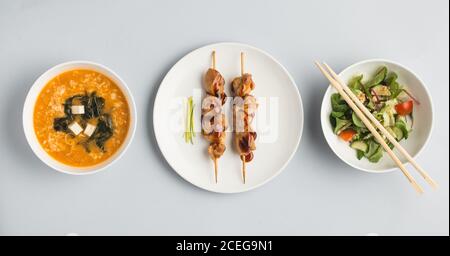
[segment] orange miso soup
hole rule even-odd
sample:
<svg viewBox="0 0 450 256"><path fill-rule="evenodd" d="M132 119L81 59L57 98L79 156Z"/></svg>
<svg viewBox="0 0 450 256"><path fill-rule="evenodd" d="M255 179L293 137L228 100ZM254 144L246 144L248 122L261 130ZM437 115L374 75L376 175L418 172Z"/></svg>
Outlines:
<svg viewBox="0 0 450 256"><path fill-rule="evenodd" d="M126 138L130 124L130 112L128 103L121 89L108 77L98 72L91 70L80 69L65 72L55 77L47 83L40 93L34 108L34 129L39 142L46 152L55 159L64 164L77 167L85 167L95 165L107 159L116 153Z"/></svg>

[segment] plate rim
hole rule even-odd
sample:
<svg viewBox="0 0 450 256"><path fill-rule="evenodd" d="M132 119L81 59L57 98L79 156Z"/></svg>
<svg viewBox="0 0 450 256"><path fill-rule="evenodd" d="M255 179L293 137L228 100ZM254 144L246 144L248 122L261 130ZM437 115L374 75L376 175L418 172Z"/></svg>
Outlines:
<svg viewBox="0 0 450 256"><path fill-rule="evenodd" d="M431 125L430 130L425 141L416 154L411 157L415 158L419 157L428 144L432 136L434 128L435 117L435 113L434 109L433 100L428 88L422 79L416 73L406 66L397 62L388 59L380 58L374 58L370 59L367 59L356 62L346 67L338 73L340 77L342 73L347 71L359 65L360 65L372 62L381 62L391 64L399 67L407 71L419 81L422 85L424 89L425 93L429 99L430 103L431 121ZM325 129L323 121L323 117L325 110L325 103L328 99L325 97L333 88L329 83L328 86L324 93L321 105L321 115L320 117L323 136L329 147L333 152L341 161L354 168L358 170L363 172L376 174L389 173L398 170L398 167L394 167L388 168L381 170L372 170L355 165L347 161L337 153L328 140L325 136ZM401 162L408 167L411 164L406 160Z"/></svg>
<svg viewBox="0 0 450 256"><path fill-rule="evenodd" d="M255 189L264 185L279 175L288 165L298 150L303 133L304 121L304 110L301 95L296 82L286 68L277 60L273 56L258 48L244 43L236 42L218 42L216 43L208 44L197 48L189 52L179 59L169 70L164 77L158 88L153 105L152 122L153 120L153 130L158 147L165 160L171 168L174 171L187 182L197 187L207 191L222 194L233 194L245 192ZM162 87L174 69L182 60L191 55L206 48L221 46L230 45L250 48L266 56L282 69L294 87L298 101L301 115L300 116L300 128L298 132L297 140L293 151L283 165L272 176L260 183L252 186L247 187L241 190L231 191L219 191L206 188L197 183L186 178L183 174L176 170L163 151L161 147L161 143L158 138L155 119L158 99L160 96L160 92Z"/></svg>

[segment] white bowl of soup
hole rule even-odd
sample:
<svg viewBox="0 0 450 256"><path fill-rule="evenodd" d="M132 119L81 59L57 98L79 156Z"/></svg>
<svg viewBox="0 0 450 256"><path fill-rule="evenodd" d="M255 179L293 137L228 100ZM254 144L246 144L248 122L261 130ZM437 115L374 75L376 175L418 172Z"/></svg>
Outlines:
<svg viewBox="0 0 450 256"><path fill-rule="evenodd" d="M104 169L114 163L123 155L133 139L136 126L136 107L131 93L125 82L115 73L110 69L102 65L87 61L72 61L60 64L48 70L37 79L31 88L26 98L23 111L23 127L28 143L37 157L50 167L64 173L78 175L91 174Z"/></svg>

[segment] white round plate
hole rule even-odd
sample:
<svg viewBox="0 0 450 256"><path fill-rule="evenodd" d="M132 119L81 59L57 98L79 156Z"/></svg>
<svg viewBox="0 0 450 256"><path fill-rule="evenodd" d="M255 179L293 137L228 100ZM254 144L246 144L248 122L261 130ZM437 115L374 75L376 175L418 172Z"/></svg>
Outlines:
<svg viewBox="0 0 450 256"><path fill-rule="evenodd" d="M301 138L303 123L303 110L301 98L295 83L285 68L270 55L254 47L237 43L219 43L200 48L188 54L175 64L165 77L157 93L154 105L153 116L153 122L156 139L162 153L172 168L187 181L199 187L210 191L224 193L234 193L247 191L257 187L269 181L282 171L297 150ZM233 135L231 131L227 131L226 144L227 149L224 154L218 161L218 183L214 183L214 172L213 163L207 153L208 142L200 135L200 103L204 95L202 82L205 72L211 65L211 53L216 50L216 68L225 78L225 92L230 96L230 83L233 78L240 75L240 52L245 52L245 72L252 73L256 86L252 94L257 97L259 104L258 112L254 122L257 134L255 157L247 166L247 182L243 185L241 173L241 162L232 142ZM183 137L185 124L186 98L193 95L196 106L194 115L196 135L193 145L186 143ZM226 116L230 118L230 105L228 100L225 106Z"/></svg>
<svg viewBox="0 0 450 256"><path fill-rule="evenodd" d="M353 77L357 75L363 74L366 81L382 66L386 66L389 71L395 71L398 75L398 82L402 85L419 100L420 105L414 104L413 113L414 121L411 134L407 140L403 140L399 143L415 158L424 147L429 139L431 134L433 123L433 114L432 101L424 83L411 71L405 67L397 63L388 60L374 59L356 63L345 69L339 74L340 78L346 83ZM372 163L364 158L360 160L357 159L355 150L350 147L347 142L342 141L339 137L334 134L329 120L329 116L332 110L331 105L330 98L332 94L338 92L331 86L329 86L324 96L321 109L321 123L324 135L329 145L336 155L343 161L349 165L357 169L368 172L377 173L389 172L397 169L397 167L390 157L385 153L382 159L377 163ZM393 150L403 163L407 162L405 158L395 149Z"/></svg>

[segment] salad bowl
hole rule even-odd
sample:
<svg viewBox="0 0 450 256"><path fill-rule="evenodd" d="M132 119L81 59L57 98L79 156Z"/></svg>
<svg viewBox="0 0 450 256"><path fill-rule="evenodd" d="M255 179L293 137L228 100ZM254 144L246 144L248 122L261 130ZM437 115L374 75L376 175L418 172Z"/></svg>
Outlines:
<svg viewBox="0 0 450 256"><path fill-rule="evenodd" d="M409 97L409 102L415 102L412 108L412 112L408 117L408 136L402 138L400 144L410 153L412 157L416 157L423 149L427 143L431 135L433 124L433 112L432 101L424 83L417 75L407 68L395 62L381 59L372 59L356 63L343 70L339 75L341 79L344 83L348 84L358 76L363 76L362 84L367 84L377 73L381 67L385 67L391 72L397 74L397 81L405 90L404 96ZM383 151L376 159L369 157L357 157L358 150L342 136L336 134L336 124L333 125L330 116L333 110L332 95L338 92L330 85L325 93L322 103L321 112L321 124L324 136L328 144L334 153L343 161L349 165L359 170L374 173L380 173L389 172L397 169L397 166L387 154ZM400 160L406 165L407 160L401 155ZM396 155L400 156L395 148L393 150Z"/></svg>

